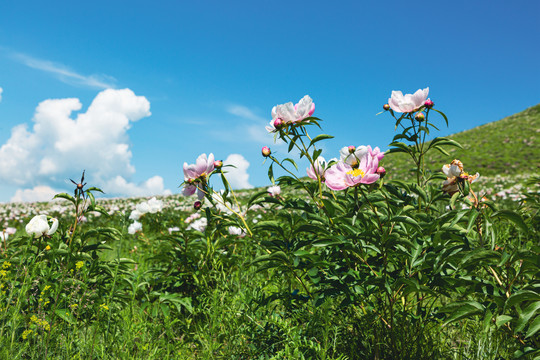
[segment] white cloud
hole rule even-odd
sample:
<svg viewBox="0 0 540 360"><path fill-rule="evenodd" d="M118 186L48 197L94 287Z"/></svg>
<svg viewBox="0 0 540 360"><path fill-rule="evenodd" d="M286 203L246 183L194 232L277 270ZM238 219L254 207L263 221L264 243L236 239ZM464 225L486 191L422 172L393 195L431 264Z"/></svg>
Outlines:
<svg viewBox="0 0 540 360"><path fill-rule="evenodd" d="M82 75L70 69L66 66L62 64L56 63L46 60L34 58L24 54L15 52L11 54L14 59L31 68L43 71L51 74L58 78L62 82L73 85L81 85L93 88L103 89L114 88L116 80L113 77L105 75Z"/></svg>
<svg viewBox="0 0 540 360"><path fill-rule="evenodd" d="M55 190L48 186L37 186L31 189L23 189L25 190L20 189L16 191L15 195L11 198L10 202L42 202L51 201L56 194L61 192Z"/></svg>
<svg viewBox="0 0 540 360"><path fill-rule="evenodd" d="M238 154L230 154L224 162L225 165L234 165L236 168L229 167L225 169L227 173L225 175L230 184L233 189L241 189L254 188L249 182L249 175L246 170L249 168L250 164L242 155Z"/></svg>
<svg viewBox="0 0 540 360"><path fill-rule="evenodd" d="M75 176L85 168L89 184L103 187L104 184L120 184L111 180L118 178L128 179L136 172L131 162L132 154L129 147L129 140L127 132L132 123L150 115L150 104L144 96L137 96L129 89L117 90L109 89L99 93L92 102L85 113L79 113L72 119L72 112L81 110L82 104L75 98L46 100L40 103L36 109L31 130L24 124L14 127L8 141L0 147L0 180L8 184L26 187L48 184L64 184L65 180ZM114 191L120 195L163 192L163 180L155 176L139 186L125 182L126 192Z"/></svg>
<svg viewBox="0 0 540 360"><path fill-rule="evenodd" d="M159 176L155 176L138 185L127 181L121 176L117 176L114 178L109 180L103 187L104 191L109 194L118 194L127 196L136 197L159 195L169 195L173 193L168 189L164 189L164 185L163 178Z"/></svg>
<svg viewBox="0 0 540 360"><path fill-rule="evenodd" d="M0 86L0 102L2 99L2 94L3 90Z"/></svg>
<svg viewBox="0 0 540 360"><path fill-rule="evenodd" d="M263 123L269 122L270 120L267 121L266 119L255 114L252 110L245 106L236 104L232 104L234 105L230 105L225 109L231 114L243 118Z"/></svg>

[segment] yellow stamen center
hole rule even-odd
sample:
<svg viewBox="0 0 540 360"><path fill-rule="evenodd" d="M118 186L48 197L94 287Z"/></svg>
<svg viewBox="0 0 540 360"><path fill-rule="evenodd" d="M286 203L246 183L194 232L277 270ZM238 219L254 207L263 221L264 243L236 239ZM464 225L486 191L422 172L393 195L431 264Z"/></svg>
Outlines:
<svg viewBox="0 0 540 360"><path fill-rule="evenodd" d="M363 178L365 174L365 172L360 169L356 168L358 169L354 169L347 172L348 175L351 175L355 177L361 176Z"/></svg>

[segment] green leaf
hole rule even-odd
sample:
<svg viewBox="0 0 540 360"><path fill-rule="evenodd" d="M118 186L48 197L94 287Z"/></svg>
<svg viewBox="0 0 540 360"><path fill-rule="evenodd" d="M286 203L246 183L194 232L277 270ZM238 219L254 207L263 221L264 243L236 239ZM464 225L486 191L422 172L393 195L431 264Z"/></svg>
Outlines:
<svg viewBox="0 0 540 360"><path fill-rule="evenodd" d="M313 152L312 157L313 161L314 161L319 157L322 152L322 149L318 149Z"/></svg>
<svg viewBox="0 0 540 360"><path fill-rule="evenodd" d="M331 139L335 137L330 135L325 134L321 134L319 135L318 135L314 138L313 139L310 143L308 147L308 148L315 144L316 142L327 139Z"/></svg>
<svg viewBox="0 0 540 360"><path fill-rule="evenodd" d="M526 334L526 338L528 338L532 336L537 333L540 329L540 316L537 316L530 325Z"/></svg>
<svg viewBox="0 0 540 360"><path fill-rule="evenodd" d="M519 317L518 321L516 322L515 331L519 332L523 330L532 317L536 315L536 314L540 309L540 301L537 301L532 303L524 310L523 310Z"/></svg>
<svg viewBox="0 0 540 360"><path fill-rule="evenodd" d="M437 146L433 146L432 148L437 150L441 153L446 156L450 156L450 154L444 149L440 146L436 145Z"/></svg>
<svg viewBox="0 0 540 360"><path fill-rule="evenodd" d="M513 211L509 210L501 210L494 213L493 213L492 217L498 217L505 218L511 221L516 225L522 229L527 235L528 233L528 228L521 216L517 213Z"/></svg>
<svg viewBox="0 0 540 360"><path fill-rule="evenodd" d="M467 232L468 234L472 228L476 223L476 220L479 214L479 212L475 209L471 209L469 213L470 214L468 223Z"/></svg>
<svg viewBox="0 0 540 360"><path fill-rule="evenodd" d="M268 194L267 190L263 190L261 191L256 193L250 197L247 204L247 208L252 207L250 206L254 203L253 202L262 197Z"/></svg>
<svg viewBox="0 0 540 360"><path fill-rule="evenodd" d="M411 225L420 233L422 233L422 229L418 223L413 219L407 216L394 216L388 221L392 222L403 223Z"/></svg>
<svg viewBox="0 0 540 360"><path fill-rule="evenodd" d="M481 249L477 249L470 252L462 258L461 262L461 266L475 266L482 262L487 262L490 264L497 264L500 258L500 253L494 251Z"/></svg>
<svg viewBox="0 0 540 360"><path fill-rule="evenodd" d="M499 328L505 324L513 319L511 316L505 315L501 315L497 317L495 322L497 327L498 328Z"/></svg>
<svg viewBox="0 0 540 360"><path fill-rule="evenodd" d="M446 124L448 128L448 119L446 115L442 112L438 110L434 109L430 109L434 111L435 111L441 115L442 115L446 123Z"/></svg>
<svg viewBox="0 0 540 360"><path fill-rule="evenodd" d="M74 197L66 193L59 193L61 194L57 194L52 198L55 199L60 198L65 199L71 202L75 205L76 203L76 201Z"/></svg>
<svg viewBox="0 0 540 360"><path fill-rule="evenodd" d="M484 313L485 307L481 304L475 301L464 301L462 302L454 303L447 306L442 309L441 308L441 312L448 312L449 316L443 326L445 326L453 322L460 320L464 318L469 318L475 315L478 315Z"/></svg>
<svg viewBox="0 0 540 360"><path fill-rule="evenodd" d="M450 200L450 208L453 209L455 208L455 205L456 201L460 195L460 193L459 192L455 192L457 193L453 194Z"/></svg>
<svg viewBox="0 0 540 360"><path fill-rule="evenodd" d="M77 322L68 309L56 309L54 312L56 315L65 321L71 324L76 324Z"/></svg>
<svg viewBox="0 0 540 360"><path fill-rule="evenodd" d="M97 187L91 187L87 189L86 188L86 192L99 192L104 194L104 191Z"/></svg>
<svg viewBox="0 0 540 360"><path fill-rule="evenodd" d="M508 308L520 303L532 300L536 301L540 301L540 294L534 291L530 290L520 290L509 297L506 302L505 307Z"/></svg>
<svg viewBox="0 0 540 360"><path fill-rule="evenodd" d="M285 158L282 162L283 165L284 162L288 162L292 164L296 169L298 172L298 167L294 160L293 160L289 158Z"/></svg>
<svg viewBox="0 0 540 360"><path fill-rule="evenodd" d="M270 180L273 185L275 181L275 179L274 181L273 166L273 162L269 167L268 174L269 180Z"/></svg>

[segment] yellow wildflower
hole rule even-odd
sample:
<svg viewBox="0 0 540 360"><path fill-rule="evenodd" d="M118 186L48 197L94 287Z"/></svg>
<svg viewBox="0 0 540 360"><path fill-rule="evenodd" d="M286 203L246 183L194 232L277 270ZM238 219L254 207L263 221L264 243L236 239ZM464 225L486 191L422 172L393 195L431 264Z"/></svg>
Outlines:
<svg viewBox="0 0 540 360"><path fill-rule="evenodd" d="M47 251L51 250L51 248L48 244L45 248L46 252Z"/></svg>
<svg viewBox="0 0 540 360"><path fill-rule="evenodd" d="M4 270L5 269L8 269L11 265L11 263L7 261L5 262L4 262L2 266Z"/></svg>
<svg viewBox="0 0 540 360"><path fill-rule="evenodd" d="M27 339L28 335L29 335L33 332L30 328L29 330L25 330L22 335L22 339L25 340Z"/></svg>
<svg viewBox="0 0 540 360"><path fill-rule="evenodd" d="M84 262L82 261L78 261L75 265L78 271L80 269L84 266Z"/></svg>
<svg viewBox="0 0 540 360"><path fill-rule="evenodd" d="M102 304L101 303L100 308L103 308L105 310L109 310L109 308L106 304Z"/></svg>

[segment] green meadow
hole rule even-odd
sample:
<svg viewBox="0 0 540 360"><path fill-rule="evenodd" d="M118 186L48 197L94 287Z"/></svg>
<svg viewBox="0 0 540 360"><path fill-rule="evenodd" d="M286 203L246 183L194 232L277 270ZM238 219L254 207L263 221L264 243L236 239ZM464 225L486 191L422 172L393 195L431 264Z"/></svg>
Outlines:
<svg viewBox="0 0 540 360"><path fill-rule="evenodd" d="M210 173L197 173L186 185L201 188L203 197L175 195L155 198L99 199L100 190L84 183L51 202L1 204L0 213L3 229L0 245L0 358L5 359L516 359L540 359L540 197L538 176L540 111L540 104L518 114L442 139L436 147L421 141L423 134L437 135L429 119L442 117L426 106L416 111L426 113L426 122L417 122L411 113L394 119L404 125L390 151L380 161L387 174L356 164L340 174L321 170L313 179L296 170L294 158L280 159L266 153L269 177L281 190L271 194L264 188L234 191L227 186L227 168L208 162ZM275 134L290 145L288 150L313 162L321 153L316 145L329 138L314 124L324 128L322 120L308 116L307 122L279 125ZM329 188L331 175L357 182L340 191ZM458 158L464 165L453 177L442 173L440 168ZM212 184L224 183L225 192L213 192ZM374 153L362 153L362 160L377 161ZM360 182L370 170L374 180ZM274 179L274 168L286 175ZM478 181L469 176L480 173Z"/></svg>

